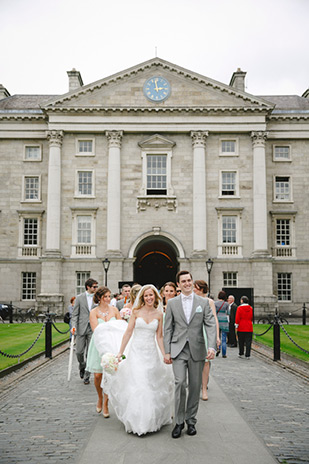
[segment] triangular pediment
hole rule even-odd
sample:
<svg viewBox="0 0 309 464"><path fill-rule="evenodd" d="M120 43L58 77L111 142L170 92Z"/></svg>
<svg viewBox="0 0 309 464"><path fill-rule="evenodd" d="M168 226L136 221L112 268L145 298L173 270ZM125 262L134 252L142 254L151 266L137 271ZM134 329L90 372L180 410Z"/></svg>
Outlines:
<svg viewBox="0 0 309 464"><path fill-rule="evenodd" d="M238 90L232 87L213 80L209 78L190 71L158 58L155 58L146 62L68 93L49 102L44 109L69 108L113 109L134 108L158 109L171 108L241 108L256 107L273 108L272 104L260 98ZM155 76L159 76L168 81L171 90L168 98L160 102L149 100L143 91L145 82Z"/></svg>
<svg viewBox="0 0 309 464"><path fill-rule="evenodd" d="M175 142L172 141L158 134L156 134L139 143L139 146L143 149L171 149L174 145L175 147Z"/></svg>

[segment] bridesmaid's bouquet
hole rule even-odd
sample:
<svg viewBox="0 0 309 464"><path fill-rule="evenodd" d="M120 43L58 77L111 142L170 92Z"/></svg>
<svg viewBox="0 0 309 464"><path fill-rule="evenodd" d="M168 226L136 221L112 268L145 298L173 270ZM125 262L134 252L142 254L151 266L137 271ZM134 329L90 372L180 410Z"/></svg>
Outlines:
<svg viewBox="0 0 309 464"><path fill-rule="evenodd" d="M121 308L120 314L122 318L123 319L128 322L129 319L132 313L132 310L129 308L123 308L122 310Z"/></svg>
<svg viewBox="0 0 309 464"><path fill-rule="evenodd" d="M117 357L114 354L110 353L106 353L102 356L101 361L101 365L105 371L105 372L109 374L113 374L117 371L119 363L119 361ZM125 359L125 357L123 354L122 359Z"/></svg>

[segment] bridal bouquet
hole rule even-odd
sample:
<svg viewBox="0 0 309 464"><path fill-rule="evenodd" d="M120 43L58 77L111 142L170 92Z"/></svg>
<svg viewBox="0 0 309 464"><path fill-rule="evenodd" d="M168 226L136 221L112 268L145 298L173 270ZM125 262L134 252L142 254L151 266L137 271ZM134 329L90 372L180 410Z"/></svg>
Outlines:
<svg viewBox="0 0 309 464"><path fill-rule="evenodd" d="M129 319L132 313L132 310L129 308L123 308L120 312L121 317L128 322Z"/></svg>
<svg viewBox="0 0 309 464"><path fill-rule="evenodd" d="M118 358L113 354L111 353L106 353L102 356L101 361L101 365L105 371L106 372L109 374L113 374L117 371L119 362ZM125 357L123 354L122 359L125 359Z"/></svg>

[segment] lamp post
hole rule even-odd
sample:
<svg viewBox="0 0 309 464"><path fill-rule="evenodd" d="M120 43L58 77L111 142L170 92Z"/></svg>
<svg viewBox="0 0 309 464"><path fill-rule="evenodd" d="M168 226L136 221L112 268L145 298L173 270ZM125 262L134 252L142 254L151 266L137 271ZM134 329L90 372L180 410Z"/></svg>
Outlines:
<svg viewBox="0 0 309 464"><path fill-rule="evenodd" d="M208 279L209 295L210 293L210 276L212 268L214 263L211 259L210 257L206 262L206 267L208 274Z"/></svg>
<svg viewBox="0 0 309 464"><path fill-rule="evenodd" d="M107 274L109 269L110 263L109 259L107 258L105 258L102 262L105 273L105 286L107 286Z"/></svg>

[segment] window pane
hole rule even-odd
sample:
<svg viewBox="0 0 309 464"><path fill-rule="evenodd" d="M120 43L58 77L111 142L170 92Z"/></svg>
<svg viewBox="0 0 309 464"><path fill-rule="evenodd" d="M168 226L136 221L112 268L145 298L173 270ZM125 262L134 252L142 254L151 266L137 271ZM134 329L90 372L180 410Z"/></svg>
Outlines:
<svg viewBox="0 0 309 464"><path fill-rule="evenodd" d="M90 277L90 272L88 271L83 271L81 272L77 272L76 275L76 295L78 295L84 292L85 292L85 283Z"/></svg>
<svg viewBox="0 0 309 464"><path fill-rule="evenodd" d="M39 146L28 146L26 147L25 148L25 159L28 160L40 160L41 156L40 152L41 150Z"/></svg>
<svg viewBox="0 0 309 464"><path fill-rule="evenodd" d="M288 146L276 146L275 149L275 158L278 159L289 159L290 157L290 147Z"/></svg>
<svg viewBox="0 0 309 464"><path fill-rule="evenodd" d="M290 178L288 177L281 177L277 176L275 179L275 199L278 200L289 200L290 198Z"/></svg>
<svg viewBox="0 0 309 464"><path fill-rule="evenodd" d="M277 281L278 287L278 301L291 301L292 297L291 278L292 274L290 273L278 273L278 283Z"/></svg>
<svg viewBox="0 0 309 464"><path fill-rule="evenodd" d="M92 193L92 172L86 171L84 172L79 172L78 175L78 193L81 195L91 195Z"/></svg>
<svg viewBox="0 0 309 464"><path fill-rule="evenodd" d="M28 200L38 200L39 198L39 177L25 177L25 199Z"/></svg>
<svg viewBox="0 0 309 464"><path fill-rule="evenodd" d="M290 220L288 219L278 219L276 222L276 244L280 246L289 246L290 244Z"/></svg>
<svg viewBox="0 0 309 464"><path fill-rule="evenodd" d="M37 245L38 243L38 220L33 218L33 219L28 218L24 219L24 245Z"/></svg>
<svg viewBox="0 0 309 464"><path fill-rule="evenodd" d="M167 155L147 155L147 190L154 190L154 191L158 190L162 194L166 194L166 192L161 192L167 189Z"/></svg>
<svg viewBox="0 0 309 464"><path fill-rule="evenodd" d="M237 287L237 272L223 272L223 286L226 287Z"/></svg>
<svg viewBox="0 0 309 464"><path fill-rule="evenodd" d="M23 272L22 275L22 300L35 300L36 298L36 273L34 272Z"/></svg>
<svg viewBox="0 0 309 464"><path fill-rule="evenodd" d="M92 140L80 140L78 143L79 149L79 153L92 153Z"/></svg>
<svg viewBox="0 0 309 464"><path fill-rule="evenodd" d="M223 216L222 219L222 242L225 243L236 243L236 219L238 219L234 216Z"/></svg>
<svg viewBox="0 0 309 464"><path fill-rule="evenodd" d="M221 149L222 153L235 153L236 149L236 141L234 140L226 140L221 142Z"/></svg>
<svg viewBox="0 0 309 464"><path fill-rule="evenodd" d="M221 194L224 195L235 195L236 193L236 173L234 172L222 172L222 190Z"/></svg>
<svg viewBox="0 0 309 464"><path fill-rule="evenodd" d="M91 223L92 219L91 216L78 216L77 219L77 243L90 244L91 242Z"/></svg>

